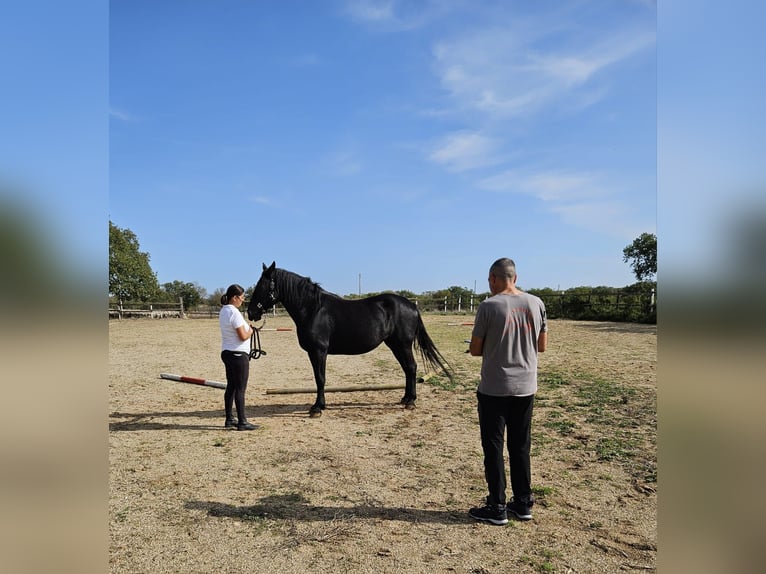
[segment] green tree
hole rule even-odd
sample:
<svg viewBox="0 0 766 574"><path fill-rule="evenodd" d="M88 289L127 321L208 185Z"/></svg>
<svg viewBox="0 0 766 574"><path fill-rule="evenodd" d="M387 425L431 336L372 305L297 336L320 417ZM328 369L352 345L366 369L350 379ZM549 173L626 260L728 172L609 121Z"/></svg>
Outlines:
<svg viewBox="0 0 766 574"><path fill-rule="evenodd" d="M652 279L656 273L657 269L657 240L656 235L648 233L642 233L639 237L623 249L623 262L629 262L636 278L640 282Z"/></svg>
<svg viewBox="0 0 766 574"><path fill-rule="evenodd" d="M211 306L216 306L220 305L220 301L222 296L226 293L226 288L218 287L214 291L211 295L208 296L205 302ZM252 294L253 288L249 288L249 292L246 288L246 301L250 300Z"/></svg>
<svg viewBox="0 0 766 574"><path fill-rule="evenodd" d="M162 289L167 296L168 301L176 302L182 298L186 310L197 306L207 297L207 293L205 289L196 283L188 282L183 282L177 280L163 284Z"/></svg>
<svg viewBox="0 0 766 574"><path fill-rule="evenodd" d="M402 297L412 300L414 300L417 296L414 292L407 290L396 290L398 291L394 291L394 293Z"/></svg>
<svg viewBox="0 0 766 574"><path fill-rule="evenodd" d="M140 245L136 235L130 229L121 229L109 221L109 294L122 301L148 301L158 296L159 286L156 275L151 268L149 261L150 257L148 253L140 251Z"/></svg>
<svg viewBox="0 0 766 574"><path fill-rule="evenodd" d="M473 291L460 286L451 286L447 289L448 293L448 297L456 302L461 298L463 303L464 304L469 301Z"/></svg>

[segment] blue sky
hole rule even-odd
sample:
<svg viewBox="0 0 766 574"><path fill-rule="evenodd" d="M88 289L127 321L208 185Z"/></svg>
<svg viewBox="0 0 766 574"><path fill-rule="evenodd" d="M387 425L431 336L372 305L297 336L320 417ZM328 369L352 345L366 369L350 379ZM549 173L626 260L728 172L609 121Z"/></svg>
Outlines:
<svg viewBox="0 0 766 574"><path fill-rule="evenodd" d="M161 283L175 280L196 282L209 291L233 283L254 284L264 261L311 277L333 293L356 293L361 273L362 292L405 289L420 292L456 285L485 291L488 265L499 256L515 258L521 287L623 286L635 282L621 250L642 232L656 232L656 73L656 4L645 1L514 2L420 1L224 2L113 0L109 17L109 219L136 233Z"/></svg>

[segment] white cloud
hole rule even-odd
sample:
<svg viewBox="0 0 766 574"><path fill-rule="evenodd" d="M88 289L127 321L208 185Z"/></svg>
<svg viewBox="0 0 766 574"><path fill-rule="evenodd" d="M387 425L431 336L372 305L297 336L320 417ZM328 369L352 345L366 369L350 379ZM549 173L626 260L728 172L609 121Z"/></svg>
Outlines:
<svg viewBox="0 0 766 574"><path fill-rule="evenodd" d="M514 170L510 170L484 179L479 182L479 187L486 190L499 192L522 193L538 198L542 201L549 202L580 200L604 196L606 193L603 186L599 181L599 175L592 173L542 172L538 173L522 173Z"/></svg>
<svg viewBox="0 0 766 574"><path fill-rule="evenodd" d="M563 222L570 225L628 239L632 239L639 233L632 224L627 223L629 219L626 206L618 201L599 201L597 202L578 202L567 204L557 204L550 206L550 211L558 215Z"/></svg>
<svg viewBox="0 0 766 574"><path fill-rule="evenodd" d="M555 27L555 23L540 23L525 21L524 26L537 30L535 36L517 24L473 31L469 34L437 43L432 50L435 74L458 109L478 110L493 117L512 118L538 112L587 88L589 97L581 99L582 105L592 105L609 92L602 87L593 85L596 77L609 66L616 64L653 45L655 40L654 31L622 31L606 37L596 37L587 45L576 43Z"/></svg>
<svg viewBox="0 0 766 574"><path fill-rule="evenodd" d="M379 22L392 20L394 16L393 9L393 0L349 0L346 4L345 9L348 15L350 15L353 19L364 22Z"/></svg>
<svg viewBox="0 0 766 574"><path fill-rule="evenodd" d="M490 165L499 162L496 151L496 142L490 138L476 132L460 131L448 135L438 143L429 155L429 160L442 165L451 171L462 171Z"/></svg>
<svg viewBox="0 0 766 574"><path fill-rule="evenodd" d="M386 30L396 32L417 30L451 14L456 9L467 6L471 9L476 9L464 0L421 0L417 2L410 0L346 0L344 8L345 13L353 20L360 23L376 25Z"/></svg>
<svg viewBox="0 0 766 574"><path fill-rule="evenodd" d="M343 177L347 177L355 175L361 172L363 167L362 163L354 152L350 151L338 151L324 159L323 163L327 172L334 176Z"/></svg>
<svg viewBox="0 0 766 574"><path fill-rule="evenodd" d="M304 68L308 68L317 66L321 64L321 59L317 54L313 53L306 53L292 59L290 63L296 67Z"/></svg>
<svg viewBox="0 0 766 574"><path fill-rule="evenodd" d="M531 56L530 61L543 74L555 79L565 85L577 86L585 83L602 70L611 65L619 62L654 44L655 40L654 32L643 32L620 34L598 40L597 43L571 54L548 54Z"/></svg>
<svg viewBox="0 0 766 574"><path fill-rule="evenodd" d="M622 189L612 186L604 181L606 177L602 174L591 172L572 172L554 171L526 172L510 170L494 176L483 179L477 184L480 189L501 193L517 193L531 196L542 202L546 210L556 215L563 223L619 237L632 238L642 231L632 220L628 201L623 201Z"/></svg>
<svg viewBox="0 0 766 574"><path fill-rule="evenodd" d="M249 202L267 206L274 206L275 202L271 198L264 196L253 196L249 198Z"/></svg>
<svg viewBox="0 0 766 574"><path fill-rule="evenodd" d="M110 108L110 117L124 122L133 122L138 121L138 117L125 111L114 108Z"/></svg>

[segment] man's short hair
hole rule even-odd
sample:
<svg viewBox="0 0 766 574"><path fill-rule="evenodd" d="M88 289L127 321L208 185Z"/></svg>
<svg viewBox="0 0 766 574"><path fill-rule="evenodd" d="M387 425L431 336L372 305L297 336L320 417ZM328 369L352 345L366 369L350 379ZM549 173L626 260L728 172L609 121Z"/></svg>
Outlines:
<svg viewBox="0 0 766 574"><path fill-rule="evenodd" d="M493 263L489 272L499 278L513 281L517 277L515 264L513 260L508 258L500 258Z"/></svg>

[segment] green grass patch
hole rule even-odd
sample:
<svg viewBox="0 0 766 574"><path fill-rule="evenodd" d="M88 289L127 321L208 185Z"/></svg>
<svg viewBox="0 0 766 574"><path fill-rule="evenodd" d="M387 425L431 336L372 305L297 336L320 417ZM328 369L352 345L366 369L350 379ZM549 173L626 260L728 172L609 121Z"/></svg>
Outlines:
<svg viewBox="0 0 766 574"><path fill-rule="evenodd" d="M638 445L636 440L630 437L618 436L612 436L610 437L600 437L596 445L596 453L598 460L606 461L617 460L625 460L634 456Z"/></svg>
<svg viewBox="0 0 766 574"><path fill-rule="evenodd" d="M471 378L466 379L456 374L450 379L449 377L438 375L434 375L426 380L421 384L427 384L435 388L448 391L462 390L474 388L475 389L478 385L478 380Z"/></svg>
<svg viewBox="0 0 766 574"><path fill-rule="evenodd" d="M572 434L577 425L572 421L563 419L561 413L554 411L548 414L548 420L542 423L542 427L558 432L560 435L565 436Z"/></svg>
<svg viewBox="0 0 766 574"><path fill-rule="evenodd" d="M618 404L627 404L631 397L635 396L635 390L604 379L593 378L588 380L576 390L576 396L583 401L584 406L602 406Z"/></svg>
<svg viewBox="0 0 766 574"><path fill-rule="evenodd" d="M570 384L570 381L562 374L557 372L553 372L547 373L539 373L539 382L542 386L550 388L555 388L565 386Z"/></svg>
<svg viewBox="0 0 766 574"><path fill-rule="evenodd" d="M549 495L553 494L556 490L552 487L532 486L532 491L536 498L544 498Z"/></svg>
<svg viewBox="0 0 766 574"><path fill-rule="evenodd" d="M586 448L592 451L598 461L614 461L626 465L626 469L630 474L647 482L656 482L656 460L651 460L656 432L656 398L648 391L638 388L633 388L617 380L580 371L571 373L569 380L560 373L552 372L541 375L541 389L545 392L543 400L536 404L540 409L539 433L533 429L533 449L536 455L546 448L546 444L555 443L562 437L577 437L579 432L590 439L584 442L565 441L561 446L570 450Z"/></svg>

